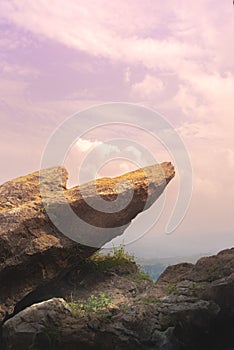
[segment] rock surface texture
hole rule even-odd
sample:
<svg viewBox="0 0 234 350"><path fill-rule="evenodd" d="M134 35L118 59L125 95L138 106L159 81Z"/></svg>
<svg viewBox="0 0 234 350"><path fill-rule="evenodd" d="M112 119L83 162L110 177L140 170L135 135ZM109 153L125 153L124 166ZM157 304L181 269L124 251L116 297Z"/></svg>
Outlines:
<svg viewBox="0 0 234 350"><path fill-rule="evenodd" d="M189 264L180 264L168 267L155 284L144 276L135 263L123 257L113 256L98 256L88 259L81 272L74 271L57 285L57 295L61 298L53 298L38 304L32 305L4 323L3 334L6 349L22 350L33 346L33 349L100 349L149 350L153 349L162 350L208 350L232 350L234 345L234 248L220 252L218 255L200 259L195 265ZM93 304L94 296L98 299L99 293L105 293L105 298L111 297L107 304L98 309L98 304ZM74 301L80 300L80 304Z"/></svg>
<svg viewBox="0 0 234 350"><path fill-rule="evenodd" d="M200 259L195 265L186 263L169 266L155 283L138 267L133 258L126 254L122 248L108 255L97 254L98 248L114 237L123 233L136 215L148 208L156 201L174 175L174 169L171 163L164 163L135 171L113 179L109 178L99 179L71 189L66 189L67 171L62 168L52 168L10 181L0 186L0 316L1 323L0 350L64 350L110 350L234 350L234 248L225 250L214 256ZM72 216L80 218L77 222Z"/></svg>
<svg viewBox="0 0 234 350"><path fill-rule="evenodd" d="M49 169L10 181L0 186L0 321L33 303L41 300L40 295L40 289L45 288L47 284L58 281L70 271L79 267L86 257L91 255L106 242L118 235L122 234L131 221L137 214L146 209L160 196L167 184L174 176L174 169L171 163L163 163L159 165L154 165L114 178L101 179L70 189L66 189L67 171L59 167ZM77 214L80 219L79 221L73 220L69 216L71 212ZM100 205L100 198L102 199L101 206L105 204L104 210L97 210L95 205ZM131 199L126 206L125 199L132 195ZM64 234L57 227L62 227Z"/></svg>

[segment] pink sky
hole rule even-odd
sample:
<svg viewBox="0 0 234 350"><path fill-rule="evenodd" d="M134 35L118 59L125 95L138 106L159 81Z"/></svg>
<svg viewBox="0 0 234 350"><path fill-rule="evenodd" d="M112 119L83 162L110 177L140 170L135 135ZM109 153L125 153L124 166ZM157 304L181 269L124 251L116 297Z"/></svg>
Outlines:
<svg viewBox="0 0 234 350"><path fill-rule="evenodd" d="M169 208L155 227L141 239L131 245L129 249L139 256L169 256L211 252L234 245L233 205L234 189L233 177L234 171L234 110L233 106L234 86L234 39L234 15L232 1L208 0L187 1L121 0L117 1L99 0L70 1L60 0L44 0L30 1L2 0L0 4L0 110L1 126L0 153L1 165L0 182L34 171L39 169L42 152L52 132L70 115L84 108L105 102L120 101L135 103L154 109L165 116L183 139L190 155L194 173L192 201L186 217L173 235L168 236L163 233L168 218ZM78 158L89 149L88 142L100 143L100 134L90 136L77 152ZM175 195L176 181L169 189L169 194ZM127 170L126 164L120 169Z"/></svg>

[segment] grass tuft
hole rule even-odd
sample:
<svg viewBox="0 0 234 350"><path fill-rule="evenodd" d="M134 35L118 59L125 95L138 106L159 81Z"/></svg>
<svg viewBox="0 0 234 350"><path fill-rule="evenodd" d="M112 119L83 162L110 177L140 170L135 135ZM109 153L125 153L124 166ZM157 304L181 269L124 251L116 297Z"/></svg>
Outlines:
<svg viewBox="0 0 234 350"><path fill-rule="evenodd" d="M88 298L86 302L80 301L80 300L68 302L67 304L71 310L73 316L81 317L87 315L85 314L93 313L97 313L106 309L112 304L112 298L107 296L104 292L102 292L97 295L99 296L92 295Z"/></svg>

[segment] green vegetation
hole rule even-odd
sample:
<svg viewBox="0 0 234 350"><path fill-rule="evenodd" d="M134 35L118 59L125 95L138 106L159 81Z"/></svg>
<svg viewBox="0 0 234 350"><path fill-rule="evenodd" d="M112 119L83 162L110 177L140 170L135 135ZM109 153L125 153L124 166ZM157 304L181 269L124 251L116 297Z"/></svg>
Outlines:
<svg viewBox="0 0 234 350"><path fill-rule="evenodd" d="M149 281L153 283L152 279L143 269L140 265L135 263L135 259L133 255L128 254L125 250L125 246L123 243L117 248L113 246L112 252L105 254L100 254L100 252L95 253L94 255L87 259L85 264L86 268L92 271L104 271L116 268L116 267L121 268L123 274L129 274L130 278L133 278L134 280L141 281L145 280Z"/></svg>
<svg viewBox="0 0 234 350"><path fill-rule="evenodd" d="M113 244L113 257L114 255L115 259L120 260L122 259L133 262L135 261L135 259L133 255L131 255L125 251L125 245L123 242L117 249Z"/></svg>
<svg viewBox="0 0 234 350"><path fill-rule="evenodd" d="M202 298L203 292L198 283L194 282L192 282L189 286L189 288L193 295L199 298Z"/></svg>
<svg viewBox="0 0 234 350"><path fill-rule="evenodd" d="M98 296L92 295L88 298L86 302L79 301L72 301L68 303L67 303L71 310L73 316L77 316L80 317L90 313L99 312L108 308L112 302L112 298L107 296L104 292L100 292Z"/></svg>
<svg viewBox="0 0 234 350"><path fill-rule="evenodd" d="M149 281L153 283L153 279L147 274L139 264L136 264L134 256L129 254L125 250L125 246L123 243L117 248L113 246L113 251L107 254L102 254L99 252L97 252L93 255L90 258L86 259L85 266L88 270L100 272L102 271L113 270L117 269L117 273L124 274L128 274L130 278L134 279L138 283L140 288L140 283L143 281ZM81 281L82 284L85 288L85 281Z"/></svg>
<svg viewBox="0 0 234 350"><path fill-rule="evenodd" d="M160 299L156 297L152 297L150 296L148 297L141 297L141 301L145 304L155 304L160 302Z"/></svg>
<svg viewBox="0 0 234 350"><path fill-rule="evenodd" d="M126 272L130 272L129 270L131 266L129 263L134 263L134 256L131 255L126 252L125 253L125 248L124 244L121 244L119 248L117 248L113 246L113 251L107 254L101 254L100 251L97 252L87 259L86 258L85 266L88 270L95 271L103 271L111 269L118 266L121 267L126 268Z"/></svg>
<svg viewBox="0 0 234 350"><path fill-rule="evenodd" d="M141 297L134 300L133 303L135 305L140 305L138 304L142 303L146 305L153 304L157 304L161 302L160 298L153 296L141 296ZM122 309L124 309L123 307Z"/></svg>
<svg viewBox="0 0 234 350"><path fill-rule="evenodd" d="M177 290L176 285L174 283L170 282L165 286L165 293L169 295L176 292Z"/></svg>
<svg viewBox="0 0 234 350"><path fill-rule="evenodd" d="M139 264L137 264L137 271L131 276L132 278L137 280L140 281L146 280L153 283L153 279L145 272Z"/></svg>
<svg viewBox="0 0 234 350"><path fill-rule="evenodd" d="M135 263L134 256L129 254L125 250L125 245L121 244L118 248L114 247L111 253L105 254L101 254L100 251L97 252L87 259L86 259L84 267L87 271L96 272L101 272L109 270L114 270L114 272L117 267L117 273L124 274L128 274L129 278L133 279L136 284L136 286L140 288L142 285L142 281L148 281L153 282L149 275L143 270L141 266ZM98 313L108 308L112 302L112 298L108 296L103 292L96 296L92 295L88 298L86 302L79 300L74 300L71 296L71 301L67 303L72 312L73 316L81 317L93 312ZM88 288L88 282L85 278L79 284L84 288ZM159 301L155 298L149 298L148 301L150 303L155 303ZM127 304L124 308L128 309L129 307ZM147 302L146 298L144 302Z"/></svg>

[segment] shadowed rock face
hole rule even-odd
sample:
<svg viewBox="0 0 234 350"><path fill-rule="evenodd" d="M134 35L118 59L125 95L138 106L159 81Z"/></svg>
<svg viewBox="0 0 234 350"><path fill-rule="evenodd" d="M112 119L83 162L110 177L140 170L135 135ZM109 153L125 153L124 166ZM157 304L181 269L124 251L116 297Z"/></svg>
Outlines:
<svg viewBox="0 0 234 350"><path fill-rule="evenodd" d="M174 176L174 169L171 163L163 163L159 165L155 165L138 170L113 179L109 178L100 179L71 189L66 189L67 171L59 167L44 170L41 174L37 172L8 182L0 186L0 320L4 319L8 313L13 313L15 307L23 298L49 282L58 280L71 270L79 266L85 258L91 255L102 245L116 236L122 234L135 216L152 205L162 193L168 183ZM79 221L70 218L71 208L80 219ZM61 233L57 227L61 227L66 234ZM42 203L40 188L43 190L43 202ZM99 204L102 197L103 202ZM126 202L126 198L131 200ZM56 227L52 222L56 222Z"/></svg>
<svg viewBox="0 0 234 350"><path fill-rule="evenodd" d="M80 274L76 274L74 270L69 277L73 282L72 287L68 283L68 277L60 282L60 293L56 294L61 298L54 298L32 305L4 323L3 328L3 335L7 350L25 350L33 343L35 350L50 350L52 340L56 350L70 349L103 350L208 350L232 350L234 346L234 248L222 251L217 255L200 259L196 264L180 264L168 267L156 283L140 276L135 263L127 260L116 260L112 257L97 256L94 260L96 269L91 268L90 263L84 266ZM100 312L74 314L71 304L67 304L64 300L70 301L72 292L72 300L80 300L83 305L87 304L88 297L96 295L104 291L108 296L112 296L112 302Z"/></svg>

